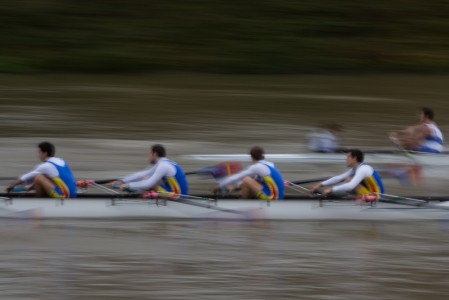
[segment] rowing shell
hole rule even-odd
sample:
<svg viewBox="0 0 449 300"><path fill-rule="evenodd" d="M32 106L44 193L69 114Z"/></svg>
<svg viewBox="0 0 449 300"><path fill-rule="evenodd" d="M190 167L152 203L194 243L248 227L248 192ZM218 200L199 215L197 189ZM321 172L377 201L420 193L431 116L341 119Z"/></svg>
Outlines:
<svg viewBox="0 0 449 300"><path fill-rule="evenodd" d="M396 168L399 166L405 166L407 171L407 166L420 166L418 178L435 178L439 179L448 177L449 159L449 153L446 152L441 154L423 153L395 152L370 153L365 153L365 162L374 166L380 170L388 171L388 168ZM311 153L307 154L266 154L264 158L275 163L288 163L289 165L298 164L326 164L345 165L346 157L346 153ZM250 162L250 156L247 154L193 154L189 155L184 155L185 159L204 161L233 161Z"/></svg>
<svg viewBox="0 0 449 300"><path fill-rule="evenodd" d="M412 153L396 151L397 152L392 151L390 152L378 152L380 153L371 152L365 153L365 162L372 164L387 164L410 163L411 162L425 166L449 166L449 153L438 154L426 153ZM323 164L333 163L344 164L346 159L346 153L309 153L307 154L266 154L265 157L268 161L287 163L306 163ZM192 154L190 155L184 155L184 158L205 161L251 161L249 154Z"/></svg>
<svg viewBox="0 0 449 300"><path fill-rule="evenodd" d="M140 219L144 220L159 219L197 219L254 220L294 220L298 221L309 220L389 220L393 221L404 220L449 220L449 202L435 202L421 207L382 202L372 205L368 203L358 204L350 201L324 200L297 200L275 201L270 202L255 200L229 200L207 201L188 200L188 202L181 202L169 200L119 199L111 198L107 199L93 198L68 199L64 200L44 198L13 198L1 197L0 202L0 218L25 218L52 219L56 218L69 219Z"/></svg>

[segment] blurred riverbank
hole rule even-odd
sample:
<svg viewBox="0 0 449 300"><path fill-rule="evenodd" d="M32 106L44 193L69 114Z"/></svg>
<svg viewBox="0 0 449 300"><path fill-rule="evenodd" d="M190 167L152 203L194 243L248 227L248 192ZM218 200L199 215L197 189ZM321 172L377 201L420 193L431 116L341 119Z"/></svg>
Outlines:
<svg viewBox="0 0 449 300"><path fill-rule="evenodd" d="M388 132L417 122L417 108L424 105L432 107L436 113L436 120L444 131L449 131L449 124L445 121L449 116L449 108L446 104L449 95L448 76L412 76L408 75L348 76L232 76L183 74L183 75L126 76L45 75L34 76L14 75L0 75L0 114L1 136L30 136L147 139L185 139L189 140L238 142L250 139L255 142L274 141L304 141L306 134L311 128L330 121L341 123L346 130L344 144L348 146L369 147L390 146L387 137Z"/></svg>

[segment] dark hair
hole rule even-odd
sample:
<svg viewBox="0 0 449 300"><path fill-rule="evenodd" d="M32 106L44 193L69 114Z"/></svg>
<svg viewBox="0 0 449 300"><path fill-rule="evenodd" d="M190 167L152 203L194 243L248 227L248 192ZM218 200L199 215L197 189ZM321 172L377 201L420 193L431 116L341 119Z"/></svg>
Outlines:
<svg viewBox="0 0 449 300"><path fill-rule="evenodd" d="M433 120L434 118L434 113L432 109L427 107L421 107L421 110L425 117L426 116L428 119Z"/></svg>
<svg viewBox="0 0 449 300"><path fill-rule="evenodd" d="M156 153L159 157L165 157L166 155L166 151L164 147L160 144L156 144L151 147L151 151Z"/></svg>
<svg viewBox="0 0 449 300"><path fill-rule="evenodd" d="M360 163L362 163L364 160L364 155L362 151L358 149L349 149L348 152L349 153L351 157L356 158L356 160Z"/></svg>
<svg viewBox="0 0 449 300"><path fill-rule="evenodd" d="M48 142L41 142L38 146L38 147L42 152L47 153L48 158L49 157L53 157L55 154L55 147L52 143Z"/></svg>
<svg viewBox="0 0 449 300"><path fill-rule="evenodd" d="M254 146L256 147L251 148L250 152L251 158L258 161L258 160L262 160L264 159L264 155L265 153L263 148L258 146Z"/></svg>

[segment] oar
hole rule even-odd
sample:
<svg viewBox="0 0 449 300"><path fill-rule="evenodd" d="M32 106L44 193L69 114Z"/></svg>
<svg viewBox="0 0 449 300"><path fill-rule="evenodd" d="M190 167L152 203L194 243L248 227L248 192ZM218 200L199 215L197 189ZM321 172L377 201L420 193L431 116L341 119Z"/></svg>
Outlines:
<svg viewBox="0 0 449 300"><path fill-rule="evenodd" d="M242 170L242 166L241 162L224 162L219 164L199 169L199 170L187 172L184 174L189 175L195 175L193 174L202 175L209 175L217 179L228 176L232 175L241 171ZM90 186L88 185L92 183L101 184L105 184L121 179L115 178L111 179L99 179L77 180L77 186L81 187L85 187ZM7 180L6 176L3 180ZM12 180L16 178L11 178Z"/></svg>
<svg viewBox="0 0 449 300"><path fill-rule="evenodd" d="M92 185L98 189L102 191L106 192L112 195L117 195L121 194L121 193L109 188L95 182Z"/></svg>
<svg viewBox="0 0 449 300"><path fill-rule="evenodd" d="M385 199L381 198L381 201L386 202L391 202L399 204L408 205L424 208L431 208L438 209L449 210L449 206L445 204L440 203L434 204L430 204L430 202L426 200L408 197L398 196L389 194L385 194L379 193L383 197L389 197L393 199L410 201L415 202L414 204L398 201L393 201L389 200L385 201Z"/></svg>
<svg viewBox="0 0 449 300"><path fill-rule="evenodd" d="M416 166L421 166L421 165L417 159L411 155L412 152L416 152L415 151L411 151L404 148L394 140L391 137L390 139L391 143L396 147L397 147L400 152L401 153L406 157L412 161L415 165Z"/></svg>
<svg viewBox="0 0 449 300"><path fill-rule="evenodd" d="M309 179L302 180L290 181L290 183L299 185L304 184L318 182L324 181L331 177L330 175L329 177L325 177Z"/></svg>
<svg viewBox="0 0 449 300"><path fill-rule="evenodd" d="M182 194L175 194L168 192L156 192L152 191L144 194L142 194L142 198L146 199L150 198L151 199L155 199L159 198L159 194L163 196L162 198L166 200L173 201L181 203L200 207L205 208L214 209L214 210L243 215L245 215L245 213L241 211L230 209L222 208L218 206L209 203L211 201L215 201L215 199L210 198L206 198L188 195ZM107 187L101 185L92 180L88 181L84 181L85 186L94 186L110 194L116 196L120 196L118 195L122 194ZM201 203L196 201L191 200L191 199L208 201L208 203ZM164 194L166 195L164 198Z"/></svg>
<svg viewBox="0 0 449 300"><path fill-rule="evenodd" d="M0 181L6 181L15 180L19 178L17 177L0 177Z"/></svg>
<svg viewBox="0 0 449 300"><path fill-rule="evenodd" d="M113 181L120 180L118 179L101 179L99 180L94 180L94 183L99 184L105 184L109 183Z"/></svg>
<svg viewBox="0 0 449 300"><path fill-rule="evenodd" d="M285 180L284 181L284 185L285 187L289 187L296 191L305 192L310 193L310 189L309 189L298 184L297 183Z"/></svg>
<svg viewBox="0 0 449 300"><path fill-rule="evenodd" d="M287 181L285 179L284 184L287 187L289 187L296 191L304 192L304 191L308 193L311 198L312 198L315 196L319 196L320 206L322 206L322 201L324 197L324 195L319 192L316 192L312 194L310 193L310 189L307 188L297 184L293 182Z"/></svg>
<svg viewBox="0 0 449 300"><path fill-rule="evenodd" d="M190 195L180 194L175 194L167 192L157 192L153 191L147 193L143 195L143 198L157 199L162 197L162 199L166 200L199 207L203 208L212 209L218 211L246 216L244 217L248 219L248 215L246 212L233 209L229 209L217 206L210 203L212 201L216 201L215 199L209 198L198 197ZM194 201L199 200L207 201L206 203L202 202Z"/></svg>
<svg viewBox="0 0 449 300"><path fill-rule="evenodd" d="M425 205L429 203L429 201L424 200L420 199L407 197L394 195L390 194L380 193L375 193L378 194L380 197L381 195L381 201L386 202L388 202L388 200L383 198L387 198L396 199L400 201L395 201L393 202L395 203L409 205L417 206L421 206ZM400 200L404 200L414 202L414 204L407 203L401 202Z"/></svg>
<svg viewBox="0 0 449 300"><path fill-rule="evenodd" d="M77 187L84 188L91 187L89 186L94 186L94 184L98 184L98 185L102 184L106 184L113 181L118 180L116 179L107 179L99 180L87 179L85 180L80 180L76 181L76 183Z"/></svg>

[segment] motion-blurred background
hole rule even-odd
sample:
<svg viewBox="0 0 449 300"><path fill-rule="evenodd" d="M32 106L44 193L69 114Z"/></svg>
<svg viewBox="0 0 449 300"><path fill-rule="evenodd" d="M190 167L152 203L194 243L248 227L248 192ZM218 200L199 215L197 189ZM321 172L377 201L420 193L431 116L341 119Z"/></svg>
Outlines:
<svg viewBox="0 0 449 300"><path fill-rule="evenodd" d="M439 127L448 135L449 97L449 2L440 0L337 1L187 0L19 0L4 2L0 9L0 176L15 176L27 171L37 162L36 145L43 140L54 141L58 154L70 162L79 178L106 178L123 175L147 166L147 149L154 143L164 143L169 155L188 171L213 164L184 158L184 154L245 153L255 144L265 147L268 153L307 153L307 136L316 127L333 121L345 127L341 146L368 149L394 149L388 139L388 132L417 123L417 109L422 106L433 107ZM64 299L84 297L95 299L230 299L421 299L425 296L445 300L449 278L447 266L447 224L345 223L314 222L272 223L263 229L239 224L211 224L199 222L137 222L123 223L62 221L18 224L2 221L1 239L0 288L8 299ZM279 163L279 168L289 180L312 178L344 170L344 165ZM420 195L447 194L447 177L444 172L418 186L403 186L393 180L388 180L388 191ZM192 192L209 192L215 183L191 177Z"/></svg>

